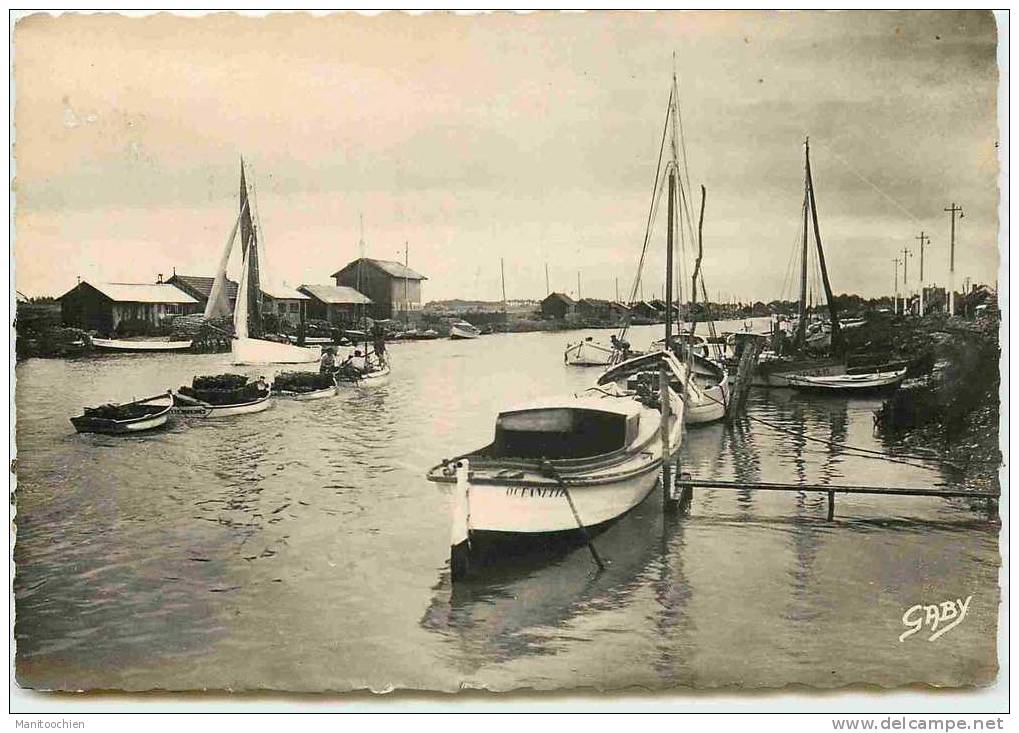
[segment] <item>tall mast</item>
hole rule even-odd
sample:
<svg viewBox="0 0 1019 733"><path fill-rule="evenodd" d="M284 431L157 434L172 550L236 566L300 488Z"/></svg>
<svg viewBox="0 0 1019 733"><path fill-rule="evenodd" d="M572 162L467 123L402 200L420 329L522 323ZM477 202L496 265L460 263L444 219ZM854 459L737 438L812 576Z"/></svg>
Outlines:
<svg viewBox="0 0 1019 733"><path fill-rule="evenodd" d="M552 292L550 291L549 276L548 264L546 261L545 265L546 287L546 297Z"/></svg>
<svg viewBox="0 0 1019 733"><path fill-rule="evenodd" d="M807 164L805 163L804 186L803 222L801 254L800 283L798 315L799 319L795 340L797 347L802 347L805 340L807 321L807 276L808 244L809 188L809 176ZM805 143L806 156L809 156L809 138Z"/></svg>
<svg viewBox="0 0 1019 733"><path fill-rule="evenodd" d="M505 282L504 259L500 258L501 281L502 289L502 305L504 320L507 312Z"/></svg>
<svg viewBox="0 0 1019 733"><path fill-rule="evenodd" d="M821 271L822 281L829 309L831 324L831 339L832 347L835 353L840 353L844 350L844 346L840 323L838 317L837 307L831 287L825 260L819 228L815 193L812 179L809 155L809 138L806 144L806 168L807 184L813 227L817 248L819 266Z"/></svg>

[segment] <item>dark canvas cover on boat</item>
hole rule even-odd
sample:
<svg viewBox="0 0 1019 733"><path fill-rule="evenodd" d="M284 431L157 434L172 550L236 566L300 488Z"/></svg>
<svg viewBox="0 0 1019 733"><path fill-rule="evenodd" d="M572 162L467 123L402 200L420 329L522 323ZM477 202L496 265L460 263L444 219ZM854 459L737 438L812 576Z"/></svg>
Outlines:
<svg viewBox="0 0 1019 733"><path fill-rule="evenodd" d="M253 401L265 395L265 389L260 382L248 382L248 376L235 374L223 374L211 376L197 376L193 378L192 387L182 386L179 393L212 405L223 405L240 404Z"/></svg>
<svg viewBox="0 0 1019 733"><path fill-rule="evenodd" d="M322 390L335 386L333 378L330 374L325 374L317 372L282 372L274 380L274 388L276 392L283 391L301 393Z"/></svg>

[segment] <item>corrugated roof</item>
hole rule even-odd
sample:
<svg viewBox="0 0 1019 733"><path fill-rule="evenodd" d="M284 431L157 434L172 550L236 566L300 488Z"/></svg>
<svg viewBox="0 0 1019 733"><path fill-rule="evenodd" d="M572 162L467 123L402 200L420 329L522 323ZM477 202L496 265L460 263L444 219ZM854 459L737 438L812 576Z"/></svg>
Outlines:
<svg viewBox="0 0 1019 733"><path fill-rule="evenodd" d="M195 276L175 274L167 281L171 283L178 281L199 293L206 299L209 299L214 281L214 277ZM227 278L226 282L227 296L230 299L235 301L239 284Z"/></svg>
<svg viewBox="0 0 1019 733"><path fill-rule="evenodd" d="M300 292L296 289L285 286L280 286L270 283L260 283L260 288L263 294L275 299L286 299L307 300L308 296Z"/></svg>
<svg viewBox="0 0 1019 733"><path fill-rule="evenodd" d="M372 301L354 288L345 286L321 285L301 285L300 290L304 293L324 303L331 304L371 304Z"/></svg>
<svg viewBox="0 0 1019 733"><path fill-rule="evenodd" d="M364 258L364 263L374 266L395 278L413 280L423 280L428 278L398 262L368 258ZM346 270L357 264L360 260L354 260L330 277L337 277Z"/></svg>
<svg viewBox="0 0 1019 733"><path fill-rule="evenodd" d="M198 301L173 284L165 283L152 284L148 283L141 284L131 283L107 283L87 282L87 284L99 291L112 300L118 302L196 304Z"/></svg>

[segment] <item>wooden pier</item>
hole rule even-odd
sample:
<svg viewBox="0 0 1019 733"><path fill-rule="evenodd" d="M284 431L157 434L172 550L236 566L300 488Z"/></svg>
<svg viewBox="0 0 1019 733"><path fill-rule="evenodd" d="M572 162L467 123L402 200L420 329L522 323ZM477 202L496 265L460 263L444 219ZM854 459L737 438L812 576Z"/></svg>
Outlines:
<svg viewBox="0 0 1019 733"><path fill-rule="evenodd" d="M830 485L763 482L747 482L695 479L683 477L676 480L675 485L682 493L685 501L690 501L693 488L713 488L717 489L771 491L795 493L803 492L824 493L828 495L828 521L834 520L835 502L835 494L859 494L897 496L920 496L944 498L963 498L986 499L988 503L988 510L993 513L996 509L1000 493L986 490L941 488L939 487L888 487L857 485Z"/></svg>

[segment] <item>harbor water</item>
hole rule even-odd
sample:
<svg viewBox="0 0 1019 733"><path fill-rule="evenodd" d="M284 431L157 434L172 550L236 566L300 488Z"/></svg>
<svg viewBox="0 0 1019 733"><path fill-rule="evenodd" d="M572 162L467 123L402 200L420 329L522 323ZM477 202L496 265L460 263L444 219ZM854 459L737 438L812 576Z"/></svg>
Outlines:
<svg viewBox="0 0 1019 733"><path fill-rule="evenodd" d="M68 420L86 405L145 396L188 383L193 375L229 372L228 354L125 355L71 360L30 359L16 366L17 447L16 642L19 683L47 689L266 689L307 691L373 689L700 687L990 682L996 674L998 527L981 501L911 497L839 496L835 520L827 523L825 495L699 489L686 516L664 521L658 492L595 540L608 568L597 574L584 547L526 566L500 567L454 590L450 586L448 489L423 478L430 465L490 441L498 409L541 396L589 387L598 371L563 365L565 343L589 335L607 339L609 331L491 335L478 340L393 343L390 382L314 402L277 401L268 412L222 420L179 419L165 431L126 437L76 434ZM873 434L874 398L815 397L784 390L753 390L746 414L759 419L689 429L681 454L682 470L697 478L897 486L949 486L954 477L934 459L883 460L878 454L903 451ZM900 641L909 608L969 598L965 618L932 642L929 626ZM644 326L629 333L635 349L645 346L662 330Z"/></svg>

